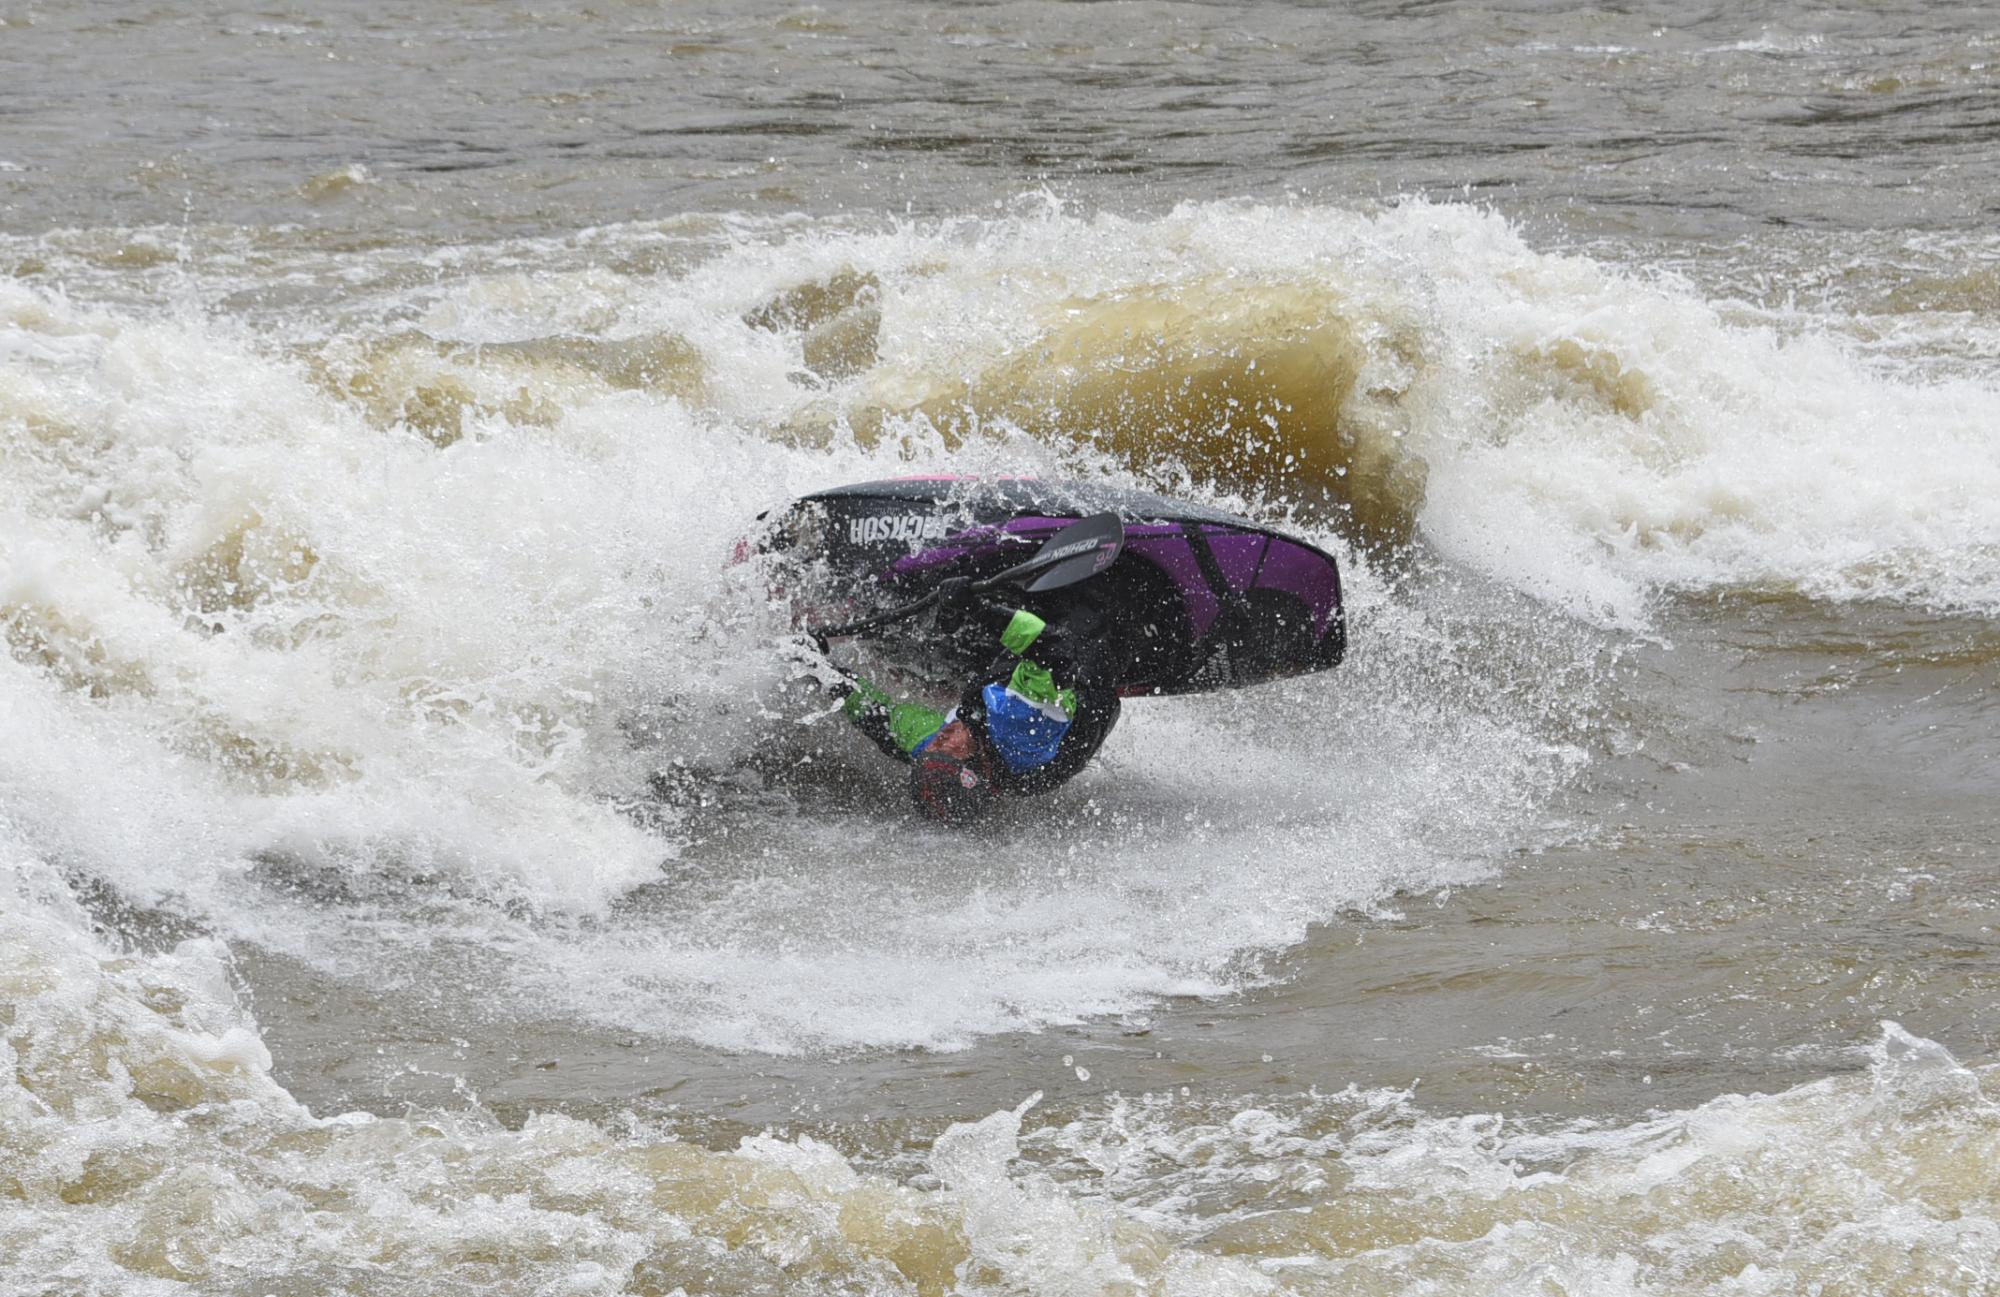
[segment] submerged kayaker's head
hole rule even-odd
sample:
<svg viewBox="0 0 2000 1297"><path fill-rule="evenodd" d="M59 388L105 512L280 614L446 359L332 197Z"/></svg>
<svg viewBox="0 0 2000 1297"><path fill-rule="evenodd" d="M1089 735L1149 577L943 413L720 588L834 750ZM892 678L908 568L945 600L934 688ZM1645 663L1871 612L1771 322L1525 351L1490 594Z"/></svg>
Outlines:
<svg viewBox="0 0 2000 1297"><path fill-rule="evenodd" d="M994 778L996 766L992 751L964 722L954 720L943 728L912 758L911 795L920 812L934 821L957 826L969 825L982 817L1001 792Z"/></svg>

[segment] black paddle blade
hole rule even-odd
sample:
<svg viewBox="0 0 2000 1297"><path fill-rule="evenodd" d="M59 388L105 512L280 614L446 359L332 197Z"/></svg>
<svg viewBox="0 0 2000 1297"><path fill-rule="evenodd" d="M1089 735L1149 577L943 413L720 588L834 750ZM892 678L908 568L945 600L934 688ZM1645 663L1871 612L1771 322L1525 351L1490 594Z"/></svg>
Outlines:
<svg viewBox="0 0 2000 1297"><path fill-rule="evenodd" d="M1028 592L1041 592L1073 584L1107 570L1116 559L1124 542L1124 525L1116 513L1105 512L1079 520L1052 535L1035 556L980 584L989 587L1010 581L1025 581Z"/></svg>

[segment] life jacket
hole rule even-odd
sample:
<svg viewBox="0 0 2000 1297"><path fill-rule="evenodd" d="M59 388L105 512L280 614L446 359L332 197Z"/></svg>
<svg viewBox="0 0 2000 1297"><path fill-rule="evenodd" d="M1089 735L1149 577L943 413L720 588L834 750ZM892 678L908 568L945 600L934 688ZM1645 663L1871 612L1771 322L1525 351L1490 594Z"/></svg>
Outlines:
<svg viewBox="0 0 2000 1297"><path fill-rule="evenodd" d="M1052 761L1077 712L1075 691L1056 687L1047 669L1026 658L1018 663L1006 684L988 683L981 691L985 712L985 728L994 748L1010 770L1019 775Z"/></svg>
<svg viewBox="0 0 2000 1297"><path fill-rule="evenodd" d="M1026 656L1047 625L1041 617L1025 610L1014 610L1000 637L1002 646L1018 659L1005 683L987 683L978 691L977 723L1010 773L1026 775L1054 760L1079 711L1075 689L1057 686L1049 670ZM916 704L898 703L867 681L856 680L845 704L846 715L886 752L915 761L943 729L959 717L959 707L943 713Z"/></svg>

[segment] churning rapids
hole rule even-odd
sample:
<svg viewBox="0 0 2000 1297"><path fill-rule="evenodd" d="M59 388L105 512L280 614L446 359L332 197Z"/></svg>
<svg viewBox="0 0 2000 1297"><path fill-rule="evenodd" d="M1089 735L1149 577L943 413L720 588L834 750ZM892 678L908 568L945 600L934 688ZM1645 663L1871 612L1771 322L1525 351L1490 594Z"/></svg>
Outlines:
<svg viewBox="0 0 2000 1297"><path fill-rule="evenodd" d="M2000 325L1992 24L1969 12L1554 15L1387 4L1353 14L1161 5L850 8L383 8L0 4L0 1291L10 1294L1977 1293L2000 1291ZM837 482L938 471L1077 475L1194 498L1296 530L1341 558L1353 651L1338 671L1227 695L1135 701L1093 770L968 836L913 821L894 770L787 677L759 568L727 561L759 510Z"/></svg>

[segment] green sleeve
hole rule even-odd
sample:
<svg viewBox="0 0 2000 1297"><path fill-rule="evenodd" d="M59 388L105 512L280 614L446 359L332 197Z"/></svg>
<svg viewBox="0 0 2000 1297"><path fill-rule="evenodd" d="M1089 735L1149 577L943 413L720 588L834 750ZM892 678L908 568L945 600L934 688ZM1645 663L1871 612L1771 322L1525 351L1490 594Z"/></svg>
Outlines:
<svg viewBox="0 0 2000 1297"><path fill-rule="evenodd" d="M1025 656L1027 651L1045 628L1046 624L1042 618L1024 609L1019 609L1014 612L1008 624L1001 634L1001 644L1010 652L1018 656Z"/></svg>
<svg viewBox="0 0 2000 1297"><path fill-rule="evenodd" d="M1045 620L1022 608L1015 611L1001 638L1002 646L1021 659L1016 665L1007 685L1014 692L1038 704L1058 706L1073 717L1077 710L1074 690L1057 687L1047 668L1027 658L1026 654L1047 626Z"/></svg>
<svg viewBox="0 0 2000 1297"><path fill-rule="evenodd" d="M1054 704L1073 717L1077 714L1077 704L1074 690L1067 688L1057 688L1048 669L1026 658L1016 665L1007 685L1012 691L1033 702L1044 705Z"/></svg>
<svg viewBox="0 0 2000 1297"><path fill-rule="evenodd" d="M943 726L944 713L918 704L896 702L886 693L868 681L857 678L853 682L853 690L843 702L844 715L887 752L893 746L895 754L906 755Z"/></svg>

